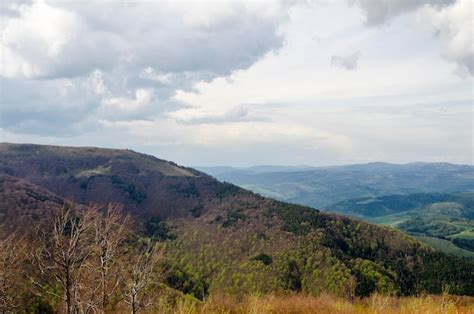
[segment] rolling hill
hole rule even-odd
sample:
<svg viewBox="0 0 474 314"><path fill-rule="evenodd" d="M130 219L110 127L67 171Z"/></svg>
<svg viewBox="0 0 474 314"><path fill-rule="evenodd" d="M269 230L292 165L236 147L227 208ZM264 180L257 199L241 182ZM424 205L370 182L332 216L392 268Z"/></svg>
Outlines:
<svg viewBox="0 0 474 314"><path fill-rule="evenodd" d="M361 198L340 202L327 207L328 210L360 218L370 222L394 226L443 251L467 256L474 257L474 193L449 194L445 193L419 193L406 195L390 195L386 196Z"/></svg>
<svg viewBox="0 0 474 314"><path fill-rule="evenodd" d="M364 197L374 197L398 194L428 193L435 192L442 193L465 192L474 191L474 166L456 165L445 163L414 163L401 165L377 162L373 163L342 166L320 167L299 166L295 167L269 166L260 166L248 168L216 167L202 167L198 169L211 175L222 181L229 182L263 195L316 208L322 208L346 200Z"/></svg>
<svg viewBox="0 0 474 314"><path fill-rule="evenodd" d="M132 230L138 237L150 237L166 242L166 259L173 269L178 270L180 280L186 277L186 285L175 285L176 279L166 281L172 287L200 298L208 294L227 292L239 294L298 291L311 294L326 292L345 296L354 294L364 296L377 292L389 294L407 295L425 292L441 293L444 286L452 287L451 294L474 295L474 261L441 253L392 228L378 226L335 214L324 213L309 207L287 203L260 196L228 183L222 183L204 173L153 157L126 150L48 146L25 144L0 144L0 200L0 216L11 225L32 227L41 217L45 217L66 198L84 205L96 203L105 205L112 201L123 205L124 211L132 215L136 223ZM29 220L23 220L26 203Z"/></svg>

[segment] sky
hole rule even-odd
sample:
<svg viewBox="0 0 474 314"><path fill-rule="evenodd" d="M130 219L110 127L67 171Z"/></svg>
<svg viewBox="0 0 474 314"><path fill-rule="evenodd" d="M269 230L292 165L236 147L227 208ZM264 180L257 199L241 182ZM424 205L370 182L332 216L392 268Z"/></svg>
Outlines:
<svg viewBox="0 0 474 314"><path fill-rule="evenodd" d="M473 147L474 3L469 0L349 0L232 2L228 1L177 1L167 2L145 1L23 1L0 2L0 142L128 148L189 166L247 166L263 164L286 165L331 165L380 161L402 163L419 161L473 164Z"/></svg>

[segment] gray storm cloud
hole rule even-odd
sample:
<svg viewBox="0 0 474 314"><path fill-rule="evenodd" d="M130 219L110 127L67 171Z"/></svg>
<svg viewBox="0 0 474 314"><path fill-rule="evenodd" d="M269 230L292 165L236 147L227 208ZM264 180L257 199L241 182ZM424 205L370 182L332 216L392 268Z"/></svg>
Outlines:
<svg viewBox="0 0 474 314"><path fill-rule="evenodd" d="M176 5L172 3L126 3L44 2L22 2L1 5L2 15L0 45L3 60L0 65L1 83L3 87L0 116L1 128L21 133L50 134L55 132L58 136L89 119L123 120L148 119L167 111L184 107L171 99L178 90L191 90L195 83L228 75L237 70L246 69L270 51L277 49L283 44L277 28L286 17L284 11L267 12L266 8L243 4L195 3ZM49 118L53 115L55 121L52 125Z"/></svg>

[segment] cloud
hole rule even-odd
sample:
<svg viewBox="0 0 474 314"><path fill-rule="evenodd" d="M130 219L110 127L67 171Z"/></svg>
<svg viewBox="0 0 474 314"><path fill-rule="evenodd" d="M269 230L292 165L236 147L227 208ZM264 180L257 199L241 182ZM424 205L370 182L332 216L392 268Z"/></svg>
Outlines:
<svg viewBox="0 0 474 314"><path fill-rule="evenodd" d="M178 90L192 91L197 82L212 80L249 67L271 51L279 49L284 42L278 29L287 16L283 6L279 4L227 3L200 3L150 2L128 3L107 2L101 3L36 1L32 3L22 1L0 7L2 13L0 47L2 54L0 71L3 87L1 103L1 128L35 134L56 132L59 137L74 124L78 125L90 120L108 119L113 120L152 119L164 112L186 106L172 99ZM57 121L51 125L48 118L54 112L57 116ZM29 90L25 94L25 85Z"/></svg>
<svg viewBox="0 0 474 314"><path fill-rule="evenodd" d="M262 121L268 121L269 119L263 116L254 113L250 111L248 105L238 105L226 112L218 114L200 113L202 114L194 114L190 117L181 118L179 117L175 119L178 123L198 125L196 124L219 124L239 122Z"/></svg>
<svg viewBox="0 0 474 314"><path fill-rule="evenodd" d="M46 2L20 1L2 1L0 5L0 140L70 145L86 145L131 148L187 164L236 164L279 163L333 164L379 159L400 162L430 160L439 155L440 145L452 162L471 162L472 132L469 110L470 80L461 80L451 72L457 63L459 73L472 74L471 7L471 1L460 1L451 5L434 5L421 1L377 0L378 9L365 4L350 7L345 1L330 1L329 5L288 5L259 2L194 3L190 2L112 1L97 2L74 1ZM439 106L430 108L415 104L439 101ZM448 101L464 98L462 106ZM447 63L439 57L437 44L443 57L454 64Z"/></svg>
<svg viewBox="0 0 474 314"><path fill-rule="evenodd" d="M417 1L395 0L350 0L350 3L359 7L366 17L366 24L370 26L379 26L388 22L397 16L414 11L416 21L421 30L431 32L435 37L439 38L441 49L441 54L446 60L454 62L458 64L457 74L463 77L474 76L474 47L473 34L474 30L472 21L473 17L473 2L468 0L421 0Z"/></svg>
<svg viewBox="0 0 474 314"><path fill-rule="evenodd" d="M76 79L29 80L6 78L0 78L0 84L2 91L0 101L0 128L21 133L68 136L94 129L96 124L91 116L101 99L95 91L96 87L94 81L89 78Z"/></svg>
<svg viewBox="0 0 474 314"><path fill-rule="evenodd" d="M467 73L474 76L474 43L473 36L474 32L473 13L472 15L474 3L470 1L459 1L454 5L441 10L437 10L431 7L427 7L419 12L417 16L418 25L424 29L433 33L440 41L441 51L441 55L446 59L457 63L459 67L459 74Z"/></svg>
<svg viewBox="0 0 474 314"><path fill-rule="evenodd" d="M381 25L389 21L396 16L406 13L427 5L439 8L455 3L455 0L349 0L350 3L360 8L365 15L367 25L374 26Z"/></svg>
<svg viewBox="0 0 474 314"><path fill-rule="evenodd" d="M104 98L100 107L98 111L100 116L108 118L110 120L116 120L114 119L122 120L126 117L132 117L136 116L139 117L141 112L149 108L153 101L154 96L153 94L153 90L149 89L137 89L133 98L116 97Z"/></svg>
<svg viewBox="0 0 474 314"><path fill-rule="evenodd" d="M236 69L246 68L271 49L279 47L281 40L276 32L280 15L265 17L258 11L243 5L211 4L192 4L177 6L167 3L97 4L53 3L36 2L29 6L20 6L18 10L19 16L9 18L3 30L2 45L6 59L1 69L2 76L31 78L68 77L86 74L95 69L105 70L121 66L125 68L140 69L149 67L165 72L201 72L215 75L227 75ZM198 16L188 13L198 9L204 16ZM247 48L241 50L242 44ZM210 13L206 14L208 8Z"/></svg>
<svg viewBox="0 0 474 314"><path fill-rule="evenodd" d="M360 51L358 51L354 53L349 55L343 56L339 56L335 55L331 57L331 66L341 68L347 70L356 70L358 66L358 62L360 58L361 54Z"/></svg>
<svg viewBox="0 0 474 314"><path fill-rule="evenodd" d="M102 120L115 121L152 120L165 113L172 112L177 110L191 108L188 104L172 99L168 99L158 100L153 89L137 89L132 97L116 97L112 96L103 98L101 103L96 112L96 117Z"/></svg>

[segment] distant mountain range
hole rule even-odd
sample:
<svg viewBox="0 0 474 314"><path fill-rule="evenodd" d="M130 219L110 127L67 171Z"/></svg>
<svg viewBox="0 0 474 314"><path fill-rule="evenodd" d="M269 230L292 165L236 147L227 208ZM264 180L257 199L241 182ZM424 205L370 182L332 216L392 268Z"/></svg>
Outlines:
<svg viewBox="0 0 474 314"><path fill-rule="evenodd" d="M133 217L135 224L129 229L138 239L146 237L166 242L166 260L176 272L164 282L174 289L202 298L209 293L258 293L298 291L313 294L324 292L345 296L354 295L364 296L376 292L394 294L441 293L446 284L453 288L450 293L474 296L474 260L445 254L431 248L393 228L378 226L339 215L326 213L305 206L286 203L258 195L229 183L223 183L200 171L179 166L174 163L131 151L85 147L66 147L0 143L0 227L4 230L21 229L23 233L33 231L40 222L47 222L52 212L67 200L74 201L80 205L118 203ZM304 178L302 186L312 181L326 182L324 190L331 191L325 200L341 198L345 194L351 197L362 197L363 185L370 183L371 188L364 190L380 193L401 189L395 187L395 182L410 182L402 175L388 169L393 165L374 164L368 165L306 170L295 172L267 172L271 169L255 169L252 178L257 179L256 171L266 179L287 175L294 181L298 177ZM466 169L455 166L417 164L404 171L412 179L423 173L423 182L446 187L450 181L456 189L471 187L470 175ZM394 182L376 190L376 187L392 176ZM431 174L433 167L445 169L437 174ZM344 181L349 181L339 187L329 185ZM324 180L318 178L315 173L324 174ZM422 185L419 179L413 186ZM447 181L442 183L436 182L441 178ZM372 176L367 167L374 169ZM414 174L412 167L420 169Z"/></svg>
<svg viewBox="0 0 474 314"><path fill-rule="evenodd" d="M373 163L342 166L314 167L304 166L289 167L279 166L259 166L247 168L217 167L198 167L198 169L215 177L220 180L235 184L263 195L294 203L302 204L316 208L322 208L345 200L363 197L374 197L397 194L428 193L433 192L446 193L474 191L474 166L443 163L424 163L420 162L401 165L377 162Z"/></svg>

